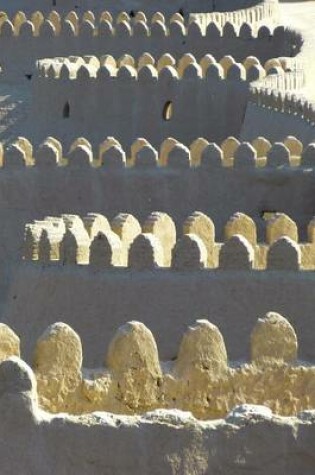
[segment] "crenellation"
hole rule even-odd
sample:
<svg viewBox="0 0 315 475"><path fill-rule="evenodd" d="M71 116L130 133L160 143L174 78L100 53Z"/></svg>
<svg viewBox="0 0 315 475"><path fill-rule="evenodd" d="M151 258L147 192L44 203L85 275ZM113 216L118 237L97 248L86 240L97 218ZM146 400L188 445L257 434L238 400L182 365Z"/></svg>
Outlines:
<svg viewBox="0 0 315 475"><path fill-rule="evenodd" d="M111 227L113 232L117 234L121 240L122 244L122 250L123 256L122 261L122 265L126 266L128 262L128 256L131 245L134 241L141 233L141 227L139 222L133 215L126 213L119 213L111 222Z"/></svg>
<svg viewBox="0 0 315 475"><path fill-rule="evenodd" d="M91 237L90 251L89 264L95 267L102 268L120 267L123 263L123 249L121 241L119 237L109 228L107 229L100 230Z"/></svg>
<svg viewBox="0 0 315 475"><path fill-rule="evenodd" d="M234 234L229 240L224 243L220 250L219 255L219 268L223 270L234 270L238 271L245 270L250 270L253 268L254 260L254 251L252 246L248 240L242 235L238 234Z"/></svg>
<svg viewBox="0 0 315 475"><path fill-rule="evenodd" d="M35 0L28 6L24 0L0 1L0 214L3 223L0 239L1 274L0 291L0 440L1 473L51 473L76 473L159 474L251 473L297 475L314 472L315 376L312 315L315 262L314 172L315 140L313 2L269 0L179 0L142 3L132 0L103 5L96 0Z"/></svg>
<svg viewBox="0 0 315 475"><path fill-rule="evenodd" d="M177 241L175 245L173 250L172 263L172 268L179 271L196 270L205 268L208 262L208 258L207 249L202 239L195 234L191 233L186 233L181 239Z"/></svg>
<svg viewBox="0 0 315 475"><path fill-rule="evenodd" d="M54 79L58 79L60 76L59 70L64 65L71 69L71 75L69 79L87 79L96 77L101 67L107 66L111 66L112 70L112 76L119 76L118 72L125 66L130 66L135 69L138 74L144 66L150 66L149 70L158 78L163 69L169 66L175 69L179 79L187 77L194 79L193 73L189 74L189 71L196 71L197 77L206 79L209 75L207 71L215 66L223 68L223 74L222 78L239 81L249 81L251 82L263 79L272 71L276 79L279 75L284 78L289 77L292 72L287 66L284 70L284 67L278 60L279 64L276 69L270 67L271 62L277 60L268 60L264 66L260 63L259 59L252 56L245 57L241 62L237 62L230 54L223 57L217 62L212 55L208 54L204 55L199 61L194 54L188 53L178 57L178 61L169 53L162 54L159 58L155 57L149 52L145 52L137 58L128 54L124 54L117 60L110 54L101 57L91 56L75 57L75 61L71 61L69 57L59 57L52 59L40 59L37 63L37 76L43 79L47 77L47 66L53 66L55 73ZM251 69L255 67L259 69L259 78L253 78L254 73ZM290 68L296 69L295 63Z"/></svg>
<svg viewBox="0 0 315 475"><path fill-rule="evenodd" d="M287 236L282 236L277 240L272 243L268 251L267 258L267 270L296 271L300 269L301 261L301 251L298 245L294 240Z"/></svg>
<svg viewBox="0 0 315 475"><path fill-rule="evenodd" d="M295 242L298 242L298 230L296 224L290 217L283 213L275 213L267 220L266 227L266 243L272 244L283 236L287 236L288 237Z"/></svg>
<svg viewBox="0 0 315 475"><path fill-rule="evenodd" d="M90 240L86 231L74 226L68 229L67 229L60 243L60 260L64 265L79 264L87 264L89 261L89 252Z"/></svg>
<svg viewBox="0 0 315 475"><path fill-rule="evenodd" d="M315 252L313 244L313 219L308 226L308 242L298 241L298 231L296 223L283 213L274 213L266 217L266 232L265 241L258 240L256 223L250 216L238 212L231 216L224 226L224 242L218 242L215 238L215 227L213 221L203 213L196 210L183 222L181 233L177 234L175 224L171 217L165 213L152 212L141 226L136 218L128 214L120 213L110 224L106 217L97 213L90 213L82 220L76 215L64 215L60 218L45 217L45 220L26 225L24 240L24 260L38 261L45 264L58 261L64 265L69 264L93 265L95 267L130 267L137 270L164 268L170 268L176 270L220 269L225 270L300 270L307 271L315 269Z"/></svg>
<svg viewBox="0 0 315 475"><path fill-rule="evenodd" d="M295 363L297 359L298 344L296 334L293 328L286 318L275 312L268 312L263 318L259 318L251 334L251 361L257 364L263 365L277 361L282 361L286 363Z"/></svg>
<svg viewBox="0 0 315 475"><path fill-rule="evenodd" d="M157 344L152 333L143 323L131 321L120 327L111 340L107 351L105 365L96 369L82 368L82 344L79 336L71 327L63 323L56 323L50 326L37 341L34 349L32 366L36 376L38 396L40 407L52 413L65 412L76 414L105 410L118 414L140 414L158 407L190 411L198 419L212 419L226 417L235 405L246 403L266 405L278 415L294 415L312 406L314 397L312 389L315 372L313 364L298 361L298 340L294 329L287 319L275 312L270 312L257 320L250 336L251 360L237 364L229 359L224 336L217 327L205 318L199 319L187 328L179 345L177 356L174 361L160 361ZM19 340L9 327L3 326L1 331L0 352L8 357L19 356ZM291 406L291 397L297 398L299 405Z"/></svg>
<svg viewBox="0 0 315 475"><path fill-rule="evenodd" d="M164 252L168 250L163 248L161 240L152 233L148 232L145 232L138 235L131 244L129 249L128 258L128 266L133 269L140 271L145 270L152 270L159 267L164 267L166 262L166 256Z"/></svg>

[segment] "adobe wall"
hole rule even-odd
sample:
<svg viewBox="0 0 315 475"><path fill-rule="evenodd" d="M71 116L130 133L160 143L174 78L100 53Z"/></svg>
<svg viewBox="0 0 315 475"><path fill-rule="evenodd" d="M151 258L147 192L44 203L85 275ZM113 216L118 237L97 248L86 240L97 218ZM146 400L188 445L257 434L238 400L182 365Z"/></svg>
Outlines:
<svg viewBox="0 0 315 475"><path fill-rule="evenodd" d="M62 213L76 213L82 216L91 211L101 213L111 219L122 211L134 214L141 222L154 210L169 212L177 225L182 224L188 215L195 210L203 211L212 218L217 228L217 238L221 239L224 224L233 213L241 211L252 217L256 222L260 239L263 235L264 221L260 215L265 211L285 212L295 220L299 226L301 240L306 238L306 227L314 213L314 174L312 170L298 169L262 170L218 168L206 173L201 169L157 169L153 171L143 171L128 169L109 171L90 168L82 170L64 167L48 170L32 167L13 170L1 169L0 174L0 219L3 224L1 238L0 254L4 267L9 261L18 262L22 256L23 231L26 223L33 220ZM122 183L125 189L117 194L117 189L121 190ZM13 217L12 209L19 210ZM225 190L223 199L221 190Z"/></svg>
<svg viewBox="0 0 315 475"><path fill-rule="evenodd" d="M166 269L142 271L119 269L108 269L95 270L88 266L49 266L21 263L12 276L8 290L4 295L1 321L8 324L21 338L23 356L29 362L36 341L49 325L61 320L68 324L81 336L84 350L84 365L88 367L98 367L103 363L104 351L117 328L129 320L135 319L143 322L154 333L162 360L172 360L177 354L181 337L187 326L199 318L206 318L219 327L225 340L231 360L249 360L249 338L257 318L272 309L287 317L296 330L300 344L299 355L302 360L315 361L314 345L315 325L313 317L315 276L313 272L200 270L183 272Z"/></svg>
<svg viewBox="0 0 315 475"><path fill-rule="evenodd" d="M250 360L237 365L229 359L224 339L218 327L205 318L197 320L186 328L181 340L176 358L171 361L161 360L154 335L148 327L139 321L129 321L117 329L105 351L104 361L96 368L87 368L82 365L83 348L80 336L68 324L57 322L47 328L37 341L33 351L32 367L36 376L38 399L41 408L52 413L87 414L97 411L103 411L127 415L142 414L148 411L170 409L190 411L194 417L207 421L230 416L230 412L237 406L249 404L269 406L265 410L271 417L271 411L280 416L295 416L314 407L315 398L312 388L315 378L315 365L299 361L299 342L293 326L286 318L275 312L269 312L257 319L250 336ZM8 325L0 324L1 338L0 345L1 361L20 356L20 339ZM279 378L280 371L284 377Z"/></svg>
<svg viewBox="0 0 315 475"><path fill-rule="evenodd" d="M66 13L71 10L76 10L79 12L83 12L89 9L98 12L104 10L104 6L97 0L34 0L30 4L24 0L14 0L8 4L5 0L1 0L0 5L0 9L13 14L19 10L27 13L31 13L37 9L46 13L54 9L61 13ZM252 7L261 4L268 3L268 1L261 2L257 0L234 0L232 6L229 0L216 0L215 4L213 2L206 2L201 0L194 2L185 0L180 2L179 1L170 3L165 1L159 4L159 8L166 13L171 14L175 13L181 8L188 13L191 11L220 11L228 11ZM112 12L118 12L124 10L128 11L132 10L137 11L153 12L157 9L154 1L146 2L139 0L135 0L131 3L124 0L120 0L116 2L107 3L106 8Z"/></svg>
<svg viewBox="0 0 315 475"><path fill-rule="evenodd" d="M258 57L263 63L271 57L296 55L299 51L301 46L301 39L299 35L290 30L283 31L281 27L275 29L264 26L260 29L254 30L245 20L240 27L233 26L229 23L221 27L214 23L210 24L206 32L202 32L197 23L179 22L167 20L153 24L149 20L137 25L132 18L126 15L127 20L124 25L117 25L118 16L111 21L97 23L98 19L93 23L80 17L76 22L65 19L60 19L54 23L50 20L44 22L44 18L36 21L31 19L27 21L23 15L18 21L13 18L2 23L0 31L1 48L0 63L2 70L2 80L10 82L18 82L25 81L25 75L34 74L36 61L40 58L48 57L91 54L100 56L106 53L118 57L126 53L139 57L144 52L148 52L156 58L167 52L173 55L177 58L188 51L199 59L204 55L210 53L218 59L227 54L234 56L237 61L242 61L248 56L252 55ZM106 50L104 50L104 41L106 41Z"/></svg>
<svg viewBox="0 0 315 475"><path fill-rule="evenodd" d="M101 468L103 475L149 473L154 475L193 474L200 475L211 474L221 471L226 474L242 475L245 470L260 469L267 466L269 475L277 475L285 465L286 475L311 474L314 470L313 452L314 448L314 411L302 411L298 417L281 417L273 415L266 407L250 405L240 406L230 413L226 419L199 422L187 412L158 410L138 416L115 415L101 412L82 416L57 415L53 416L38 408L36 382L33 371L17 357L0 364L2 387L0 402L1 427L0 448L3 475L15 473L24 475L64 473L80 475L96 475ZM23 446L23 451L16 457L16 446Z"/></svg>
<svg viewBox="0 0 315 475"><path fill-rule="evenodd" d="M43 140L47 135L52 134L69 145L74 138L79 135L86 135L93 144L100 143L105 131L109 135L118 137L124 147L138 136L144 136L155 146L171 135L182 141L192 141L197 136L203 136L208 140L222 142L228 135L238 136L241 130L242 120L245 113L248 95L248 84L244 81L222 81L217 79L183 78L178 80L170 78L146 80L122 77L103 79L70 80L38 78L33 84L33 105L27 128L37 141ZM163 110L170 100L173 105L173 116L167 121L163 116ZM62 114L66 103L70 104L70 117L66 120Z"/></svg>
<svg viewBox="0 0 315 475"><path fill-rule="evenodd" d="M289 112L283 112L266 107L266 109L254 103L249 102L246 111L244 122L241 131L240 136L242 140L252 140L258 133L263 135L272 141L281 140L294 130L294 133L299 140L306 144L314 141L315 137L315 130L313 124L308 122L302 117Z"/></svg>
<svg viewBox="0 0 315 475"><path fill-rule="evenodd" d="M161 144L160 161L148 165L133 163L132 155L137 149L140 157L146 150L148 160L157 159L158 153L143 140L130 144L124 151L116 140L117 146L99 154L98 150L94 148L94 161L92 152L80 146L70 154L65 147L63 152L56 152L49 141L27 153L21 149L24 143L22 138L4 151L4 167L0 169L0 217L2 224L0 254L4 274L8 271L11 263L19 262L23 254L23 232L26 223L49 216L54 216L69 212L83 216L90 212L101 213L111 220L120 212L131 213L142 223L153 210L168 212L179 230L187 216L197 209L211 217L216 227L216 239L222 242L224 225L235 212L240 211L252 217L256 223L259 242L263 241L265 222L263 218L264 212L284 212L297 222L300 240L306 240L308 224L314 214L314 146L306 147L291 139L285 142L288 146L295 145L290 154L286 146L277 144L273 147L263 139L252 144L257 147L257 151L249 144L241 144L235 139L230 139L222 145L222 150L202 140L194 142L189 149L173 140L168 152L174 155L174 165L167 164L167 156L162 159L166 161L161 167L162 151L169 141ZM7 286L7 278L3 277L1 287ZM270 159L265 158L269 149ZM204 165L201 159L202 151L204 156ZM12 214L12 209L19 211ZM103 161L99 163L99 155Z"/></svg>

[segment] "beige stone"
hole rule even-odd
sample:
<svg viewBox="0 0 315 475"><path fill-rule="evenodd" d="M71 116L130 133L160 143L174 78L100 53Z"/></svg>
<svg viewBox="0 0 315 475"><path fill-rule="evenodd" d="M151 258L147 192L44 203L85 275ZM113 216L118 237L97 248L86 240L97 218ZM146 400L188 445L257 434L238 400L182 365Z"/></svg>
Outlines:
<svg viewBox="0 0 315 475"><path fill-rule="evenodd" d="M170 152L178 142L177 140L171 137L170 137L166 139L165 139L161 145L160 150L159 158L161 167L162 166L166 166L168 161L168 157Z"/></svg>
<svg viewBox="0 0 315 475"><path fill-rule="evenodd" d="M111 230L111 228L107 218L103 215L99 213L88 213L82 220L85 228L91 240L96 236L97 236L99 232L106 232Z"/></svg>
<svg viewBox="0 0 315 475"><path fill-rule="evenodd" d="M62 240L60 244L60 259L63 264L89 264L89 253L90 239L86 231L83 229L72 227L71 229L67 229Z"/></svg>
<svg viewBox="0 0 315 475"><path fill-rule="evenodd" d="M89 259L90 265L100 268L105 267L109 268L123 265L123 251L122 244L119 238L115 233L108 229L107 230L99 231L94 236L90 246L90 255Z"/></svg>
<svg viewBox="0 0 315 475"><path fill-rule="evenodd" d="M271 218L267 220L266 227L266 242L270 244L277 240L283 236L286 236L296 242L298 241L298 231L296 223L288 216L283 213L275 213Z"/></svg>
<svg viewBox="0 0 315 475"><path fill-rule="evenodd" d="M270 141L263 137L258 137L252 141L252 144L255 149L257 153L257 157L258 159L262 158L266 158L269 151L271 147L271 145Z"/></svg>
<svg viewBox="0 0 315 475"><path fill-rule="evenodd" d="M200 237L194 234L185 234L176 244L173 250L172 267L177 270L182 271L204 269L207 265L207 249L205 245Z"/></svg>
<svg viewBox="0 0 315 475"><path fill-rule="evenodd" d="M66 411L68 404L71 405L71 399L76 397L75 393L79 390L81 380L82 348L79 336L67 325L63 323L55 323L49 327L39 339L34 350L33 365L36 375L41 404L45 407L49 406L53 412L60 411Z"/></svg>
<svg viewBox="0 0 315 475"><path fill-rule="evenodd" d="M224 160L226 164L230 164L238 147L239 147L240 143L236 138L232 137L228 137L228 138L224 140L221 146L223 153Z"/></svg>
<svg viewBox="0 0 315 475"><path fill-rule="evenodd" d="M138 235L130 246L128 260L128 266L134 269L139 270L152 270L156 268L165 266L164 250L160 241L156 236L150 233L144 233Z"/></svg>
<svg viewBox="0 0 315 475"><path fill-rule="evenodd" d="M173 248L176 242L176 228L174 222L168 214L160 212L152 212L147 218L144 223L143 228L143 233L150 233L157 237L161 244L163 250L164 258L164 266L168 267L171 265L172 253Z"/></svg>
<svg viewBox="0 0 315 475"><path fill-rule="evenodd" d="M296 271L300 269L301 263L301 251L299 245L293 240L286 236L284 236L273 242L269 249L267 256L267 269L271 270L292 271Z"/></svg>
<svg viewBox="0 0 315 475"><path fill-rule="evenodd" d="M223 165L223 152L221 148L216 144L214 143L210 143L202 152L200 165L204 168L212 169L221 168Z"/></svg>
<svg viewBox="0 0 315 475"><path fill-rule="evenodd" d="M253 362L261 364L265 363L268 361L277 361L290 363L294 363L297 358L297 352L298 346L296 334L293 328L287 320L276 312L268 312L264 318L259 318L255 326L251 335L251 358Z"/></svg>
<svg viewBox="0 0 315 475"><path fill-rule="evenodd" d="M111 225L112 229L119 237L121 241L122 245L122 265L127 266L129 249L131 244L140 233L141 235L141 227L137 219L133 215L126 213L120 213L112 220Z"/></svg>
<svg viewBox="0 0 315 475"><path fill-rule="evenodd" d="M190 148L191 162L193 166L199 166L201 162L201 158L204 151L207 147L209 144L209 142L203 138L197 138L190 146Z"/></svg>
<svg viewBox="0 0 315 475"><path fill-rule="evenodd" d="M228 363L225 345L223 338L218 328L207 320L197 320L194 325L189 326L183 337L180 345L177 359L175 364L174 371L181 377L188 376L206 371L210 373L215 377L226 372Z"/></svg>
<svg viewBox="0 0 315 475"><path fill-rule="evenodd" d="M231 216L227 222L224 228L224 234L225 240L230 239L234 235L238 234L244 236L248 240L251 245L255 246L257 243L257 232L255 223L250 217L243 213L238 212Z"/></svg>
<svg viewBox="0 0 315 475"><path fill-rule="evenodd" d="M228 241L224 243L220 250L219 257L219 268L223 270L251 270L253 266L254 262L254 251L252 246L248 240L243 236L239 234L234 234Z"/></svg>
<svg viewBox="0 0 315 475"><path fill-rule="evenodd" d="M144 411L157 406L158 396L158 384L161 378L162 374L159 362L157 346L154 338L149 329L145 327L142 323L132 321L121 327L120 327L110 344L107 355L106 362L113 375L116 388L112 396L116 400L116 404L120 407L120 412L131 413L135 410L140 410Z"/></svg>
<svg viewBox="0 0 315 475"><path fill-rule="evenodd" d="M188 217L185 221L183 225L183 234L193 234L199 237L202 241L206 248L207 256L207 262L206 267L212 268L217 266L217 258L215 244L215 228L213 223L211 219L207 216L201 212L196 211Z"/></svg>
<svg viewBox="0 0 315 475"><path fill-rule="evenodd" d="M3 323L0 323L0 361L3 361L13 356L20 357L20 339L10 327Z"/></svg>

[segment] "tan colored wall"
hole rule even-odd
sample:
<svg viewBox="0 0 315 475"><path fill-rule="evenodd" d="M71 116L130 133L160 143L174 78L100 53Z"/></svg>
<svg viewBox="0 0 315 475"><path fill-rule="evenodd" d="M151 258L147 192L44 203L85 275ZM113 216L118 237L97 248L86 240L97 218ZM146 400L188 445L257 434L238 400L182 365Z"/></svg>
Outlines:
<svg viewBox="0 0 315 475"><path fill-rule="evenodd" d="M97 14L94 22L83 20L83 16L78 17L78 22L72 22L65 17L56 23L46 17L42 19L40 23L36 23L32 18L16 20L12 18L0 23L0 38L2 46L0 57L0 62L2 70L2 79L9 82L25 82L25 74L35 74L35 62L41 58L48 57L78 55L97 55L110 54L118 58L123 54L127 53L136 57L147 51L156 58L167 52L178 58L188 51L199 59L206 54L210 53L218 59L228 54L234 56L237 61L241 61L249 55L257 56L263 62L272 57L296 55L299 51L302 43L300 35L290 30L284 31L283 27L275 28L262 28L261 32L253 31L244 18L243 27L228 25L233 29L232 34L229 28L214 27L214 30L209 27L206 33L202 33L200 27L195 23L190 24L186 21L171 21L167 16L164 22L152 24L150 16L142 23L135 23L134 19L125 14L127 20L122 26L117 24L118 15L101 27ZM106 51L104 51L104 41L106 41Z"/></svg>
<svg viewBox="0 0 315 475"><path fill-rule="evenodd" d="M85 135L94 143L101 142L105 129L107 134L118 137L124 147L136 137L144 136L155 146L167 137L174 136L179 140L191 141L198 135L213 141L221 141L230 135L238 136L246 107L248 91L248 84L244 81L222 81L214 78L201 79L192 71L193 78L185 77L178 79L148 79L121 77L104 79L68 80L38 78L33 85L33 105L27 128L34 138L41 140L49 134L62 138L73 139L75 135ZM168 122L163 119L163 110L168 100L173 102L173 116ZM68 101L70 105L70 119L63 119L63 108ZM94 124L102 124L101 128Z"/></svg>
<svg viewBox="0 0 315 475"><path fill-rule="evenodd" d="M292 112L288 111L275 110L272 108L260 106L249 102L246 112L245 118L240 135L243 140L251 140L256 137L258 131L267 138L272 141L277 140L281 141L289 134L293 131L295 136L305 144L313 141L315 137L314 118L314 113L312 107L306 114L306 119L299 113L295 113L295 107L294 105Z"/></svg>
<svg viewBox="0 0 315 475"><path fill-rule="evenodd" d="M315 270L314 218L308 225L308 242L299 242L298 229L296 223L283 213L273 213L268 217L264 217L266 224L266 233L265 242L258 243L256 223L248 216L238 212L231 216L224 227L224 243L220 243L215 237L215 229L212 219L197 210L190 214L182 225L178 225L178 235L173 219L165 213L154 211L144 221L142 227L134 216L119 212L110 225L107 218L100 214L89 213L82 219L76 215L64 215L36 220L26 225L24 235L24 260L31 260L43 264L53 263L64 266L70 264L87 265L101 269L120 267L144 270L169 267L176 271L192 271L209 268L223 270L298 270L305 271ZM117 230L117 221L125 221Z"/></svg>
<svg viewBox="0 0 315 475"><path fill-rule="evenodd" d="M286 475L311 474L314 469L313 457L314 447L314 411L303 412L297 417L275 417L268 408L250 405L239 406L224 419L200 423L187 412L158 410L139 416L129 416L98 413L76 417L67 415L52 416L38 409L36 383L32 370L21 360L14 358L2 363L0 367L2 386L0 401L0 414L2 423L0 427L0 450L3 474L19 473L40 475L44 472L48 474L65 473L80 475L96 475L100 470L107 475L118 473L123 475L145 473L156 475L189 475L193 472L197 475L211 474L219 470L227 474L242 475L244 471L259 470L267 465L269 475L276 475L285 467ZM23 446L23 450L16 456L16 445Z"/></svg>
<svg viewBox="0 0 315 475"><path fill-rule="evenodd" d="M22 356L30 361L35 342L49 325L61 320L70 325L81 336L84 350L84 367L99 367L104 360L104 351L116 329L128 320L135 319L143 322L154 333L162 360L171 360L176 357L182 333L189 324L200 318L206 318L219 327L225 340L230 360L249 359L249 338L257 318L271 310L286 316L295 329L300 344L299 357L303 360L315 361L314 345L315 325L313 317L314 297L314 273L279 271L225 271L205 270L181 272L162 270L136 271L116 270L96 270L86 266L41 266L23 263L16 269L9 286L3 297L2 320L22 337Z"/></svg>
<svg viewBox="0 0 315 475"><path fill-rule="evenodd" d="M260 215L265 211L275 211L287 213L298 224L300 240L306 241L306 228L313 215L314 176L311 158L308 166L295 168L288 166L257 168L253 170L251 166L243 168L215 167L209 169L201 167L195 168L130 168L115 169L73 166L23 166L10 168L9 164L0 170L0 216L2 227L0 252L3 272L13 262L19 262L23 253L23 231L26 223L36 219L72 212L83 216L89 212L101 213L111 219L121 212L133 213L141 223L154 210L164 211L170 214L179 228L190 213L196 210L204 212L213 219L217 232L217 240L222 241L224 224L233 213L241 211L249 215L256 223L259 241L263 241L265 221ZM1 286L7 286L7 279L1 279ZM126 155L130 156L130 149L126 148ZM21 150L15 157L23 157ZM99 156L96 149L94 156ZM12 209L19 211L13 214ZM124 191L120 191L123 183Z"/></svg>
<svg viewBox="0 0 315 475"><path fill-rule="evenodd" d="M315 396L312 389L315 377L315 367L298 362L298 342L294 329L286 319L277 313L270 312L258 319L251 333L250 345L251 361L238 366L228 361L227 350L220 330L206 319L200 319L186 329L181 341L175 361L160 362L156 342L150 330L140 322L130 321L118 329L110 342L102 367L90 369L82 368L82 344L79 336L67 325L61 322L51 325L37 341L33 353L33 367L36 378L40 406L49 412L78 414L102 411L125 414L139 414L156 409L175 409L189 411L197 418L207 420L226 416L236 405L243 404L267 405L277 415L295 416L302 411L313 409L315 402ZM16 343L12 345L13 336L18 340L10 328L2 324L0 338L1 360L20 355Z"/></svg>

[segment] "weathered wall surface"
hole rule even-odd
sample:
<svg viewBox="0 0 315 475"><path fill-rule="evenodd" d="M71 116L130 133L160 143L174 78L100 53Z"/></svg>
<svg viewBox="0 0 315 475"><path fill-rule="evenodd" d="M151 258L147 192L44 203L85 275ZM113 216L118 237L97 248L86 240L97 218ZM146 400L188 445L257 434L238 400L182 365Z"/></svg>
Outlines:
<svg viewBox="0 0 315 475"><path fill-rule="evenodd" d="M300 343L300 358L311 361L315 359L314 345L315 325L313 317L315 277L313 273L264 271L252 272L212 271L208 270L181 272L163 270L147 271L105 270L95 271L88 267L68 266L60 268L52 266L47 267L31 264L21 264L13 276L10 287L5 297L1 320L9 325L19 335L23 336L22 353L28 361L36 340L49 325L61 320L70 325L82 338L86 366L97 367L103 362L105 348L118 327L132 319L142 321L155 335L162 360L172 360L177 354L181 335L187 326L197 319L206 318L219 327L225 339L231 360L248 359L250 334L257 318L271 310L276 311L288 318L295 329Z"/></svg>
<svg viewBox="0 0 315 475"><path fill-rule="evenodd" d="M181 140L191 141L198 135L213 141L221 141L230 135L239 136L247 102L248 84L243 81L204 80L199 78L183 78L178 80L166 79L143 81L130 78L112 78L103 81L99 79L77 80L48 80L39 78L34 84L34 107L29 119L29 131L40 140L51 134L63 140L73 140L76 136L85 134L94 143L100 142L105 129L109 135L117 136L123 145L127 145L137 136L144 136L155 146L167 137L174 136ZM169 100L173 105L173 117L169 120L163 119L163 109ZM64 105L70 103L70 116L67 120L63 118Z"/></svg>
<svg viewBox="0 0 315 475"><path fill-rule="evenodd" d="M261 406L239 406L227 418L209 422L198 422L188 413L177 411L156 411L140 416L117 416L107 413L98 413L76 417L64 415L52 416L38 409L35 377L31 369L21 360L14 358L0 364L0 375L2 387L0 401L0 452L2 464L1 470L3 475L39 475L46 474L95 475L101 472L105 475L149 474L156 475L213 475L221 472L227 475L241 475L254 470L261 474L276 475L280 472L289 475L312 475L314 471L314 411L307 411L294 418L273 416L269 409ZM16 447L24 447L16 457Z"/></svg>
<svg viewBox="0 0 315 475"><path fill-rule="evenodd" d="M0 170L0 217L2 224L0 252L3 269L9 261L19 262L22 256L23 235L25 224L34 220L69 212L83 216L91 211L101 213L111 219L121 212L131 213L142 222L153 210L164 211L171 215L177 226L181 225L191 212L198 210L212 217L217 230L217 239L221 240L224 225L231 215L238 211L246 213L256 221L259 239L262 239L265 222L260 215L265 211L276 211L286 213L298 223L301 241L306 238L306 228L314 213L314 193L315 183L313 170L295 169L251 169L215 168L210 172L201 168L193 169L158 169L148 170L126 169L109 171L91 168L75 169L71 167L62 167L43 169L31 167L13 170L5 169Z"/></svg>
<svg viewBox="0 0 315 475"><path fill-rule="evenodd" d="M238 365L229 361L224 339L219 329L206 319L199 319L187 328L181 340L176 359L167 362L160 359L158 346L150 329L140 322L130 321L120 327L112 338L101 366L94 368L81 367L83 350L80 336L67 324L58 322L48 327L37 341L33 352L32 367L36 377L39 402L41 408L53 413L81 414L102 411L128 415L140 414L157 409L173 409L189 411L198 419L206 420L226 417L235 406L243 404L267 405L275 414L285 416L296 416L302 411L313 409L315 402L314 386L315 366L298 360L298 341L294 328L284 317L274 312L269 313L258 319L251 333L250 346L250 360ZM0 343L1 361L14 357L20 357L18 336L6 325L0 324L1 338Z"/></svg>
<svg viewBox="0 0 315 475"><path fill-rule="evenodd" d="M251 140L259 134L266 136L270 141L281 140L289 134L293 132L304 144L313 142L315 138L315 129L313 124L307 122L302 118L297 115L282 112L268 108L264 108L250 102L249 101L246 111L244 122L241 130L240 137L244 140Z"/></svg>
<svg viewBox="0 0 315 475"><path fill-rule="evenodd" d="M131 18L122 24L111 22L97 24L80 18L75 24L67 20L59 20L55 27L52 21L42 22L39 26L33 21L20 20L21 24L8 21L2 24L0 30L1 51L0 56L0 62L2 70L2 79L6 81L20 82L25 80L25 76L35 73L35 64L38 59L46 57L77 55L92 55L100 56L105 53L118 57L124 54L128 53L136 57L147 51L156 58L167 52L177 58L187 52L195 55L199 60L204 55L210 53L218 59L228 54L234 56L237 61L241 61L248 56L252 55L258 57L263 64L270 57L285 56L295 56L299 51L301 44L300 36L289 30L284 31L283 27L275 29L262 28L254 35L249 25L243 22L243 30L229 24L230 28L222 28L213 23L214 30L209 28L204 34L196 23L188 25L183 22L171 23L167 21L158 24L149 22L133 23Z"/></svg>
<svg viewBox="0 0 315 475"><path fill-rule="evenodd" d="M61 13L66 13L71 10L75 10L80 12L90 9L97 12L104 10L104 5L97 0L33 0L32 4L28 5L24 0L14 0L8 4L5 0L1 0L0 6L1 10L6 11L10 13L14 13L20 10L30 13L36 10L40 10L44 12L48 12L54 9ZM191 0L183 0L171 3L163 1L159 4L159 8L164 12L170 14L177 12L181 7L188 13L191 11L228 11L252 7L258 4L268 3L268 1L259 2L256 0L234 0L232 6L229 0L216 0L215 4L213 0L209 1L201 0L192 2ZM131 10L137 11L156 12L156 3L152 0L145 2L142 0L135 0L131 3L124 0L120 0L117 2L107 3L106 6L111 12L118 12L124 10L130 11Z"/></svg>

